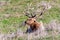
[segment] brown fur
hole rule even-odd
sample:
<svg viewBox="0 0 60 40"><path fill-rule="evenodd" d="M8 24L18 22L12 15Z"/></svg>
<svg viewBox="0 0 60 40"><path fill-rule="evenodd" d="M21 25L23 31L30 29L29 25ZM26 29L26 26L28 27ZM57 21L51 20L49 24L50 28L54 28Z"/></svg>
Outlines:
<svg viewBox="0 0 60 40"><path fill-rule="evenodd" d="M33 18L30 18L26 20L26 24L29 25L32 30L32 31L36 31L40 26L40 23L35 20L37 19Z"/></svg>

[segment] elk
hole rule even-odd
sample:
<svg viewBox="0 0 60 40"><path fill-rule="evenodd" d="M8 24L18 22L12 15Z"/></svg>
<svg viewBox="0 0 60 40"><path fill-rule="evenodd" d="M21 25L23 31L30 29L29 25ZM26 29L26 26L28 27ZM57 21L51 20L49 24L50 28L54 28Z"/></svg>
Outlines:
<svg viewBox="0 0 60 40"><path fill-rule="evenodd" d="M30 27L31 28L27 29L26 34L28 32L30 32L28 33L33 32L37 30L41 27L41 23L39 22L37 22L36 18L35 20L36 14L33 15L32 13L30 17L29 14L27 14L25 15L29 18L25 21L25 24L29 25Z"/></svg>
<svg viewBox="0 0 60 40"><path fill-rule="evenodd" d="M36 20L37 19L37 13L39 13L38 16L38 17L41 16L42 16L46 9L45 8L44 6L41 11L37 12L37 10L39 9L35 9L33 8L32 10L31 5L29 5L26 9L25 13L24 11L25 15L29 18L25 21L25 25L26 24L30 26L30 29L28 30L28 28L26 32L28 32L29 30L32 31L32 32L37 30L42 26L44 25ZM33 10L34 10L34 11L33 12ZM29 12L30 11L32 12ZM42 29L42 28L41 27L41 29ZM43 27L43 29L44 29L44 28Z"/></svg>

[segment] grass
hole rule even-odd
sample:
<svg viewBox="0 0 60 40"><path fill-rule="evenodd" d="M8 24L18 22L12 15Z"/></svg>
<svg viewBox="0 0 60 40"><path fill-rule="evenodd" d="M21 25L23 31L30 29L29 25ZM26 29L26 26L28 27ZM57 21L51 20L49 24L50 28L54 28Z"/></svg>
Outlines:
<svg viewBox="0 0 60 40"><path fill-rule="evenodd" d="M0 32L3 33L7 33L14 32L19 28L17 28L19 24L20 24L25 20L28 18L25 16L24 16L23 12L27 6L28 2L30 4L31 2L33 6L38 2L38 3L42 1L42 0L36 0L38 1L33 0L1 0L0 1L6 1L9 3L2 6L0 6ZM43 14L43 19L38 19L40 20L38 21L42 20L44 23L48 23L52 20L55 19L60 20L60 8L57 6L53 6L52 8ZM10 14L11 16L7 18L4 14ZM60 4L60 0L55 0L56 2L56 3ZM46 40L52 40L50 36L49 38L46 38ZM44 1L48 1L48 2L53 0L43 0ZM18 18L16 15L17 12L19 16L20 15ZM24 27L19 27L23 30ZM23 39L18 39L21 40ZM9 2L7 1L11 1ZM59 40L59 37L58 38Z"/></svg>
<svg viewBox="0 0 60 40"><path fill-rule="evenodd" d="M49 10L47 10L49 11L45 13L42 20L44 20L42 21L47 23L54 19L60 20L60 12L59 14L60 10L60 9L55 7L53 8Z"/></svg>
<svg viewBox="0 0 60 40"><path fill-rule="evenodd" d="M58 36L57 34L56 36L52 37L53 36L47 37L40 39L38 40L60 40L60 37L59 39L60 35Z"/></svg>

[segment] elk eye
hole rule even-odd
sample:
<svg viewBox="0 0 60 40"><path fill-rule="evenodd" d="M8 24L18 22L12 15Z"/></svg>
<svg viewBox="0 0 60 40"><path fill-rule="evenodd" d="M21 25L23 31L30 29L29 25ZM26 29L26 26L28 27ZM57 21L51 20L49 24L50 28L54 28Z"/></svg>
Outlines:
<svg viewBox="0 0 60 40"><path fill-rule="evenodd" d="M36 22L35 20L34 22Z"/></svg>

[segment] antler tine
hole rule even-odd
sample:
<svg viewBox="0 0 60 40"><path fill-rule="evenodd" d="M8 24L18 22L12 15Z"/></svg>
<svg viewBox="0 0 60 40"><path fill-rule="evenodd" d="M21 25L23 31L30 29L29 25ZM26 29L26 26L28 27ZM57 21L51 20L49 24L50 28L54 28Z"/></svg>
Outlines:
<svg viewBox="0 0 60 40"><path fill-rule="evenodd" d="M34 18L37 15L34 13L33 14L31 13L32 18ZM33 15L34 14L34 15Z"/></svg>
<svg viewBox="0 0 60 40"><path fill-rule="evenodd" d="M28 10L26 8L25 12L25 16L29 17L30 19L30 14Z"/></svg>
<svg viewBox="0 0 60 40"><path fill-rule="evenodd" d="M33 15L34 18L36 15Z"/></svg>
<svg viewBox="0 0 60 40"><path fill-rule="evenodd" d="M25 15L30 18L29 14L27 12Z"/></svg>
<svg viewBox="0 0 60 40"><path fill-rule="evenodd" d="M40 15L40 16L44 13L45 9L45 7L44 7Z"/></svg>

